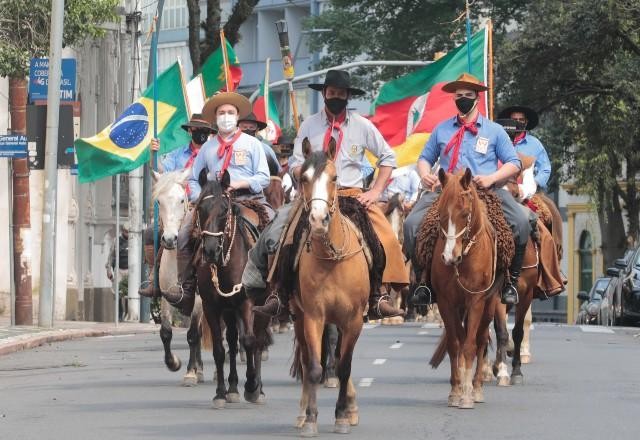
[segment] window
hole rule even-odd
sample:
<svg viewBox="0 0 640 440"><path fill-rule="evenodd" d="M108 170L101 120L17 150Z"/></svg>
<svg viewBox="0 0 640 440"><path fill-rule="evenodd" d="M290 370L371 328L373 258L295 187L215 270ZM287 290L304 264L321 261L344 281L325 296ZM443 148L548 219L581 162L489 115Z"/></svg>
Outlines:
<svg viewBox="0 0 640 440"><path fill-rule="evenodd" d="M579 266L580 270L579 281L579 290L582 291L589 292L593 283L593 266L592 243L591 234L587 231L583 231L580 236L579 259Z"/></svg>

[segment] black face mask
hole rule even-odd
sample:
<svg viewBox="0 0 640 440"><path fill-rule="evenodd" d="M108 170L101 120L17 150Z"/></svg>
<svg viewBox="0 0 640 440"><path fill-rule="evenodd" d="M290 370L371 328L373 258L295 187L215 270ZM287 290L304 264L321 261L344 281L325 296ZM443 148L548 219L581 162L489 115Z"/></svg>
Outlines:
<svg viewBox="0 0 640 440"><path fill-rule="evenodd" d="M195 144L201 145L205 143L208 139L210 134L210 132L205 130L197 130L192 132L192 139Z"/></svg>
<svg viewBox="0 0 640 440"><path fill-rule="evenodd" d="M246 129L242 132L250 136L255 137L256 135L256 130L252 130Z"/></svg>
<svg viewBox="0 0 640 440"><path fill-rule="evenodd" d="M327 108L333 115L338 115L342 113L345 109L347 105L348 101L346 99L336 98L329 98L324 101Z"/></svg>
<svg viewBox="0 0 640 440"><path fill-rule="evenodd" d="M457 108L460 112L461 114L465 115L469 113L472 109L476 101L476 98L472 98L464 97L464 96L455 100L455 103Z"/></svg>

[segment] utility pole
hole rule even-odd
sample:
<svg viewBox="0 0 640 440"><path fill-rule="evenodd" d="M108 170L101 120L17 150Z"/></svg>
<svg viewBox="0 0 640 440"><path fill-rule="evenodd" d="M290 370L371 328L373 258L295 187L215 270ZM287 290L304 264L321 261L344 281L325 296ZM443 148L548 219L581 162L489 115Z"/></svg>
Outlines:
<svg viewBox="0 0 640 440"><path fill-rule="evenodd" d="M64 11L64 0L59 0L52 2L49 67L47 99L47 117L45 159L44 202L43 206L40 281L39 312L38 323L40 327L53 327L54 301L56 281L55 270L57 195L57 158L60 93L61 64Z"/></svg>

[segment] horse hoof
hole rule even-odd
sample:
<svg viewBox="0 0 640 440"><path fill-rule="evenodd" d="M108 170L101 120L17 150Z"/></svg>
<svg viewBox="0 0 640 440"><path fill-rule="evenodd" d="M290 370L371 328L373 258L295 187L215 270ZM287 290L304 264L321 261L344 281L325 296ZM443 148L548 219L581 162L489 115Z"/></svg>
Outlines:
<svg viewBox="0 0 640 440"><path fill-rule="evenodd" d="M353 411L348 413L349 423L352 426L357 426L359 423L359 415L357 411Z"/></svg>
<svg viewBox="0 0 640 440"><path fill-rule="evenodd" d="M338 379L335 377L330 377L326 379L325 384L325 388L337 388L339 383Z"/></svg>
<svg viewBox="0 0 640 440"><path fill-rule="evenodd" d="M303 425L304 426L306 419L306 415L300 415L302 416L298 416L296 419L295 427L298 429L302 429Z"/></svg>
<svg viewBox="0 0 640 440"><path fill-rule="evenodd" d="M303 424L303 425L300 433L301 437L307 438L312 437L316 437L318 434L317 423L309 423L307 422Z"/></svg>
<svg viewBox="0 0 640 440"><path fill-rule="evenodd" d="M269 353L266 349L265 351L262 351L261 357L261 361L264 362L268 361L269 359Z"/></svg>
<svg viewBox="0 0 640 440"><path fill-rule="evenodd" d="M494 376L493 376L492 372L485 372L483 375L483 382L487 383L492 381Z"/></svg>
<svg viewBox="0 0 640 440"><path fill-rule="evenodd" d="M337 419L335 422L334 429L334 433L341 434L349 434L351 431L351 426L348 420L346 419Z"/></svg>
<svg viewBox="0 0 640 440"><path fill-rule="evenodd" d="M213 401L213 408L217 410L222 409L224 409L226 404L226 400L224 399L218 398L214 398Z"/></svg>
<svg viewBox="0 0 640 440"><path fill-rule="evenodd" d="M244 394L244 398L247 402L255 404L261 404L265 403L266 399L266 397L261 393L259 389L255 389L257 390L253 392L245 391Z"/></svg>
<svg viewBox="0 0 640 440"><path fill-rule="evenodd" d="M511 378L511 382L510 380L511 385L523 385L524 383L524 377L521 375L513 375Z"/></svg>
<svg viewBox="0 0 640 440"><path fill-rule="evenodd" d="M502 387L506 387L511 385L510 381L508 376L499 376L497 380L497 385Z"/></svg>
<svg viewBox="0 0 640 440"><path fill-rule="evenodd" d="M240 401L240 397L239 393L228 393L226 396L226 402L229 403L239 403Z"/></svg>
<svg viewBox="0 0 640 440"><path fill-rule="evenodd" d="M462 398L458 407L460 409L474 409L474 402L473 398Z"/></svg>
<svg viewBox="0 0 640 440"><path fill-rule="evenodd" d="M187 387L192 387L197 386L198 382L198 380L197 375L192 373L187 373L183 378L182 386Z"/></svg>
<svg viewBox="0 0 640 440"><path fill-rule="evenodd" d="M521 364L529 364L531 361L531 355L527 355L521 354L520 361L521 359Z"/></svg>
<svg viewBox="0 0 640 440"><path fill-rule="evenodd" d="M199 371L196 374L197 378L197 382L200 383L204 383L205 381L204 375L203 372Z"/></svg>
<svg viewBox="0 0 640 440"><path fill-rule="evenodd" d="M452 395L454 396L449 396L448 401L448 406L451 407L459 407L461 399L460 396Z"/></svg>
<svg viewBox="0 0 640 440"><path fill-rule="evenodd" d="M484 394L482 389L478 389L480 390L474 390L473 393L473 399L475 403L483 403L485 402L484 398Z"/></svg>
<svg viewBox="0 0 640 440"><path fill-rule="evenodd" d="M181 361L176 355L172 355L172 357L170 361L166 363L166 365L169 370L173 372L179 371L181 368Z"/></svg>

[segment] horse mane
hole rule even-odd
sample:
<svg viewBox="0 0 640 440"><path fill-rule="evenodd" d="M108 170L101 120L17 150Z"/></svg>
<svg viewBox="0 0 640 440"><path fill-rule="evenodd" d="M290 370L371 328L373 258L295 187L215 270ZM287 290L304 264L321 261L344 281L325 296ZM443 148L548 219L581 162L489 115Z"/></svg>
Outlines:
<svg viewBox="0 0 640 440"><path fill-rule="evenodd" d="M157 200L160 195L170 189L173 185L177 184L184 185L183 170L178 170L176 171L168 172L161 174L159 178L154 182L152 192L152 199Z"/></svg>
<svg viewBox="0 0 640 440"><path fill-rule="evenodd" d="M276 160L272 159L274 158L269 155L266 155L267 162L270 174L270 176L277 176L279 175L278 171L279 167L279 165Z"/></svg>
<svg viewBox="0 0 640 440"><path fill-rule="evenodd" d="M400 193L396 193L389 199L386 205L384 215L387 216L391 214L395 209L399 209L402 210L403 208L402 204L404 200L404 196Z"/></svg>

